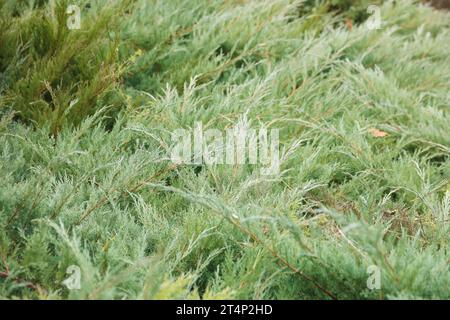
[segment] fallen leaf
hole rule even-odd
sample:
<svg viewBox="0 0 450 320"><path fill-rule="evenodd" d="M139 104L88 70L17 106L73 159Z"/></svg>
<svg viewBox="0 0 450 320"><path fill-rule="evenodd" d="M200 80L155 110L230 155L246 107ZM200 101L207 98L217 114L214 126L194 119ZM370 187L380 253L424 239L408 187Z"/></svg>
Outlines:
<svg viewBox="0 0 450 320"><path fill-rule="evenodd" d="M371 128L370 127L369 132L373 137L384 137L388 135L388 133L375 128Z"/></svg>
<svg viewBox="0 0 450 320"><path fill-rule="evenodd" d="M352 31L353 25L353 23L351 19L347 18L345 18L345 24L349 31Z"/></svg>

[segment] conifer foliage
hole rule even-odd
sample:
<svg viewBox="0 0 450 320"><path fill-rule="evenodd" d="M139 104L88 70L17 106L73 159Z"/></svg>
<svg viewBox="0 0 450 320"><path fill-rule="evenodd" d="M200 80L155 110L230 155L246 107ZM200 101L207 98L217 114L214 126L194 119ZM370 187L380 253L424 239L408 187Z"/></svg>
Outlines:
<svg viewBox="0 0 450 320"><path fill-rule="evenodd" d="M450 14L409 0L377 2L382 25L375 29L367 27L369 1L222 0L108 0L88 1L0 0L0 298L13 299L450 299L450 137L449 133L450 75ZM192 132L198 124L223 132L234 127L279 129L280 171L263 176L260 164L187 164L170 161L173 131ZM70 4L76 4L81 10L81 29L68 28Z"/></svg>
<svg viewBox="0 0 450 320"><path fill-rule="evenodd" d="M63 125L70 124L79 124L81 120L101 107L101 102L107 93L116 89L122 71L117 56L119 51L117 38L114 34L120 24L120 17L130 5L130 1L112 1L93 3L84 1L78 4L82 8L83 24L79 30L70 29L67 24L69 1L31 1L1 0L0 5L1 9L0 20L1 30L0 41L1 45L0 54L0 92L3 96L1 103L2 108L9 108L15 111L17 117L26 122L41 126L49 123L53 134L57 134Z"/></svg>

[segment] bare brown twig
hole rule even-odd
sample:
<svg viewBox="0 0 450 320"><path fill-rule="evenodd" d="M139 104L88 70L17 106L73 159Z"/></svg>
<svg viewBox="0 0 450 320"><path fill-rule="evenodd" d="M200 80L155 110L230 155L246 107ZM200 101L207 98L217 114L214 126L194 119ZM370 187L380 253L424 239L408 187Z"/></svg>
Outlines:
<svg viewBox="0 0 450 320"><path fill-rule="evenodd" d="M40 286L31 282L23 280L23 279L16 277L12 278L12 280L18 284L24 285L28 288L35 290L39 292L46 292ZM6 278L11 278L9 271L0 271L0 277L3 278L8 279Z"/></svg>

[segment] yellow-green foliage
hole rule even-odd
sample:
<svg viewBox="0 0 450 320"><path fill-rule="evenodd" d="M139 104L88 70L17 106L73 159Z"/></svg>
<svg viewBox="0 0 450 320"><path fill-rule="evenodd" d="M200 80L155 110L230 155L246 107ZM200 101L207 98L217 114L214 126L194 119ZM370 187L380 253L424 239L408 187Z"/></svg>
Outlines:
<svg viewBox="0 0 450 320"><path fill-rule="evenodd" d="M56 135L65 124L79 124L82 119L96 111L105 94L117 88L118 81L123 69L117 58L118 48L117 36L114 32L119 25L120 17L130 5L130 1L108 1L99 7L84 1L77 2L82 8L82 29L73 31L67 27L68 15L66 11L69 1L56 1L54 5L46 1L41 1L33 5L33 0L26 5L27 1L4 0L0 2L1 11L0 18L1 31L0 40L0 71L2 75L0 82L0 92L3 96L0 102L0 107L14 109L17 117L27 122L40 126L50 123L52 134Z"/></svg>

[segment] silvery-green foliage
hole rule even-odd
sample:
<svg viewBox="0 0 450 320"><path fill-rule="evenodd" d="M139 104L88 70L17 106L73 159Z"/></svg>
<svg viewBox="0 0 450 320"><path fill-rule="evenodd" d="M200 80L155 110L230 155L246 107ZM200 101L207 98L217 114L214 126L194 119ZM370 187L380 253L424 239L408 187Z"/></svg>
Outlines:
<svg viewBox="0 0 450 320"><path fill-rule="evenodd" d="M381 8L383 29L369 31L363 23L347 28L340 16L325 10L299 14L299 1L152 1L141 0L128 12L117 36L120 40L117 67L127 65L119 84L111 91L120 98L119 106L97 105L73 121L58 122L56 135L54 118L41 117L37 126L24 121L31 113L16 114L27 108L12 96L1 101L0 143L0 296L5 298L144 299L222 298L263 299L356 299L450 298L449 246L450 172L449 99L450 51L448 14L406 1L386 2ZM261 176L258 165L197 165L175 164L170 161L171 133L178 128L192 129L199 120L206 127L224 131L239 122L249 126L280 129L280 174ZM72 265L80 269L80 289L70 290L63 284ZM372 265L380 269L380 289L372 290L366 286ZM72 94L64 107L79 96Z"/></svg>

